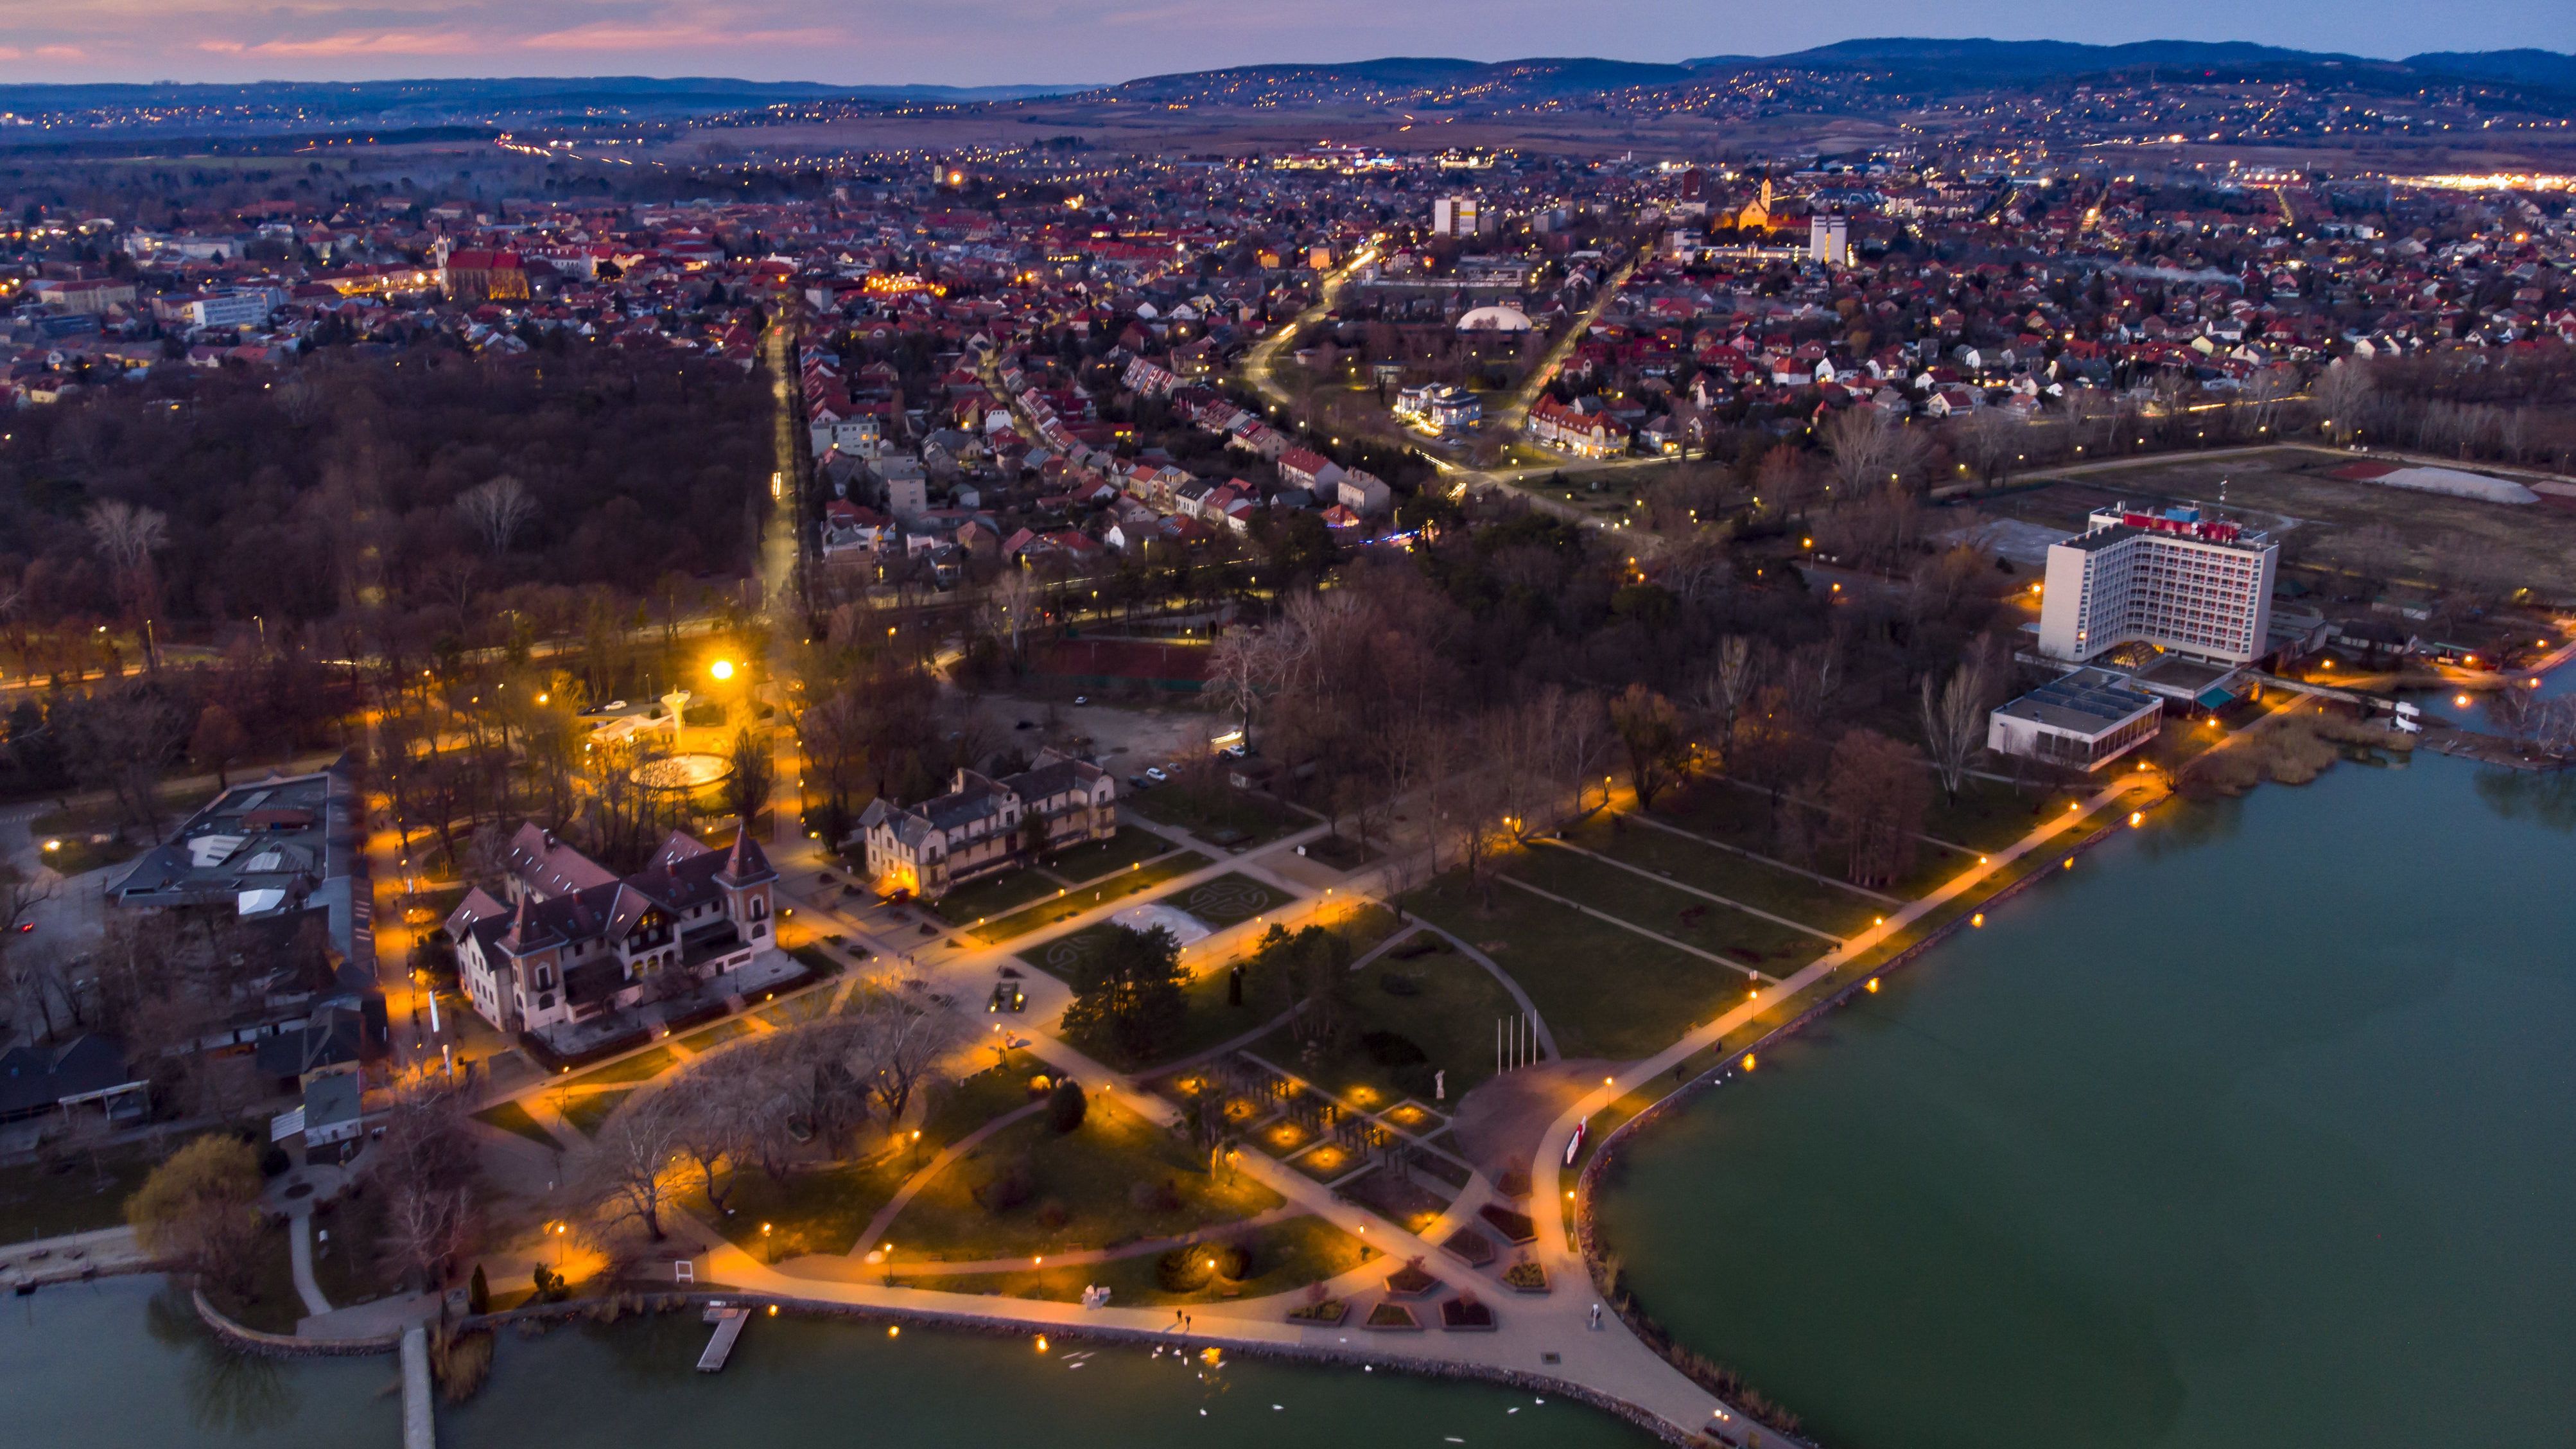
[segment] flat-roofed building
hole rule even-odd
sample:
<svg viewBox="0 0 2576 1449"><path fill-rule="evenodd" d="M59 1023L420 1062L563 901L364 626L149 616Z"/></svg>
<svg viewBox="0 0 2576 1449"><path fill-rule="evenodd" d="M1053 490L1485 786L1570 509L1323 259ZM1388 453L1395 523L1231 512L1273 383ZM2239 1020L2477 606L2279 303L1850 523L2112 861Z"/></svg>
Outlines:
<svg viewBox="0 0 2576 1449"><path fill-rule="evenodd" d="M2174 508L2152 513L2117 505L2091 514L2087 532L2049 548L2040 627L2040 650L2054 658L2081 664L2124 644L2140 642L2215 662L2248 664L2268 651L2270 603L2278 564L2278 545L2231 522L2204 517L2198 509Z"/></svg>
<svg viewBox="0 0 2576 1449"><path fill-rule="evenodd" d="M2102 668L2073 671L1991 711L1987 747L1998 753L2019 755L2092 772L2153 738L2161 724L2162 702L2130 686L2122 676Z"/></svg>

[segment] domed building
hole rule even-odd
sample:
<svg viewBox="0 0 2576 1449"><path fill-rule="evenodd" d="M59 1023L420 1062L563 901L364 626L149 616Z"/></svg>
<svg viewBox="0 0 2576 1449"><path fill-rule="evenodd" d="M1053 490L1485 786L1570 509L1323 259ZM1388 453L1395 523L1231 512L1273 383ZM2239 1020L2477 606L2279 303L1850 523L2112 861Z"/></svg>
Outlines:
<svg viewBox="0 0 2576 1449"><path fill-rule="evenodd" d="M1517 307L1506 304L1495 304L1475 308L1462 315L1456 325L1460 333L1475 332L1515 333L1534 331L1534 322Z"/></svg>

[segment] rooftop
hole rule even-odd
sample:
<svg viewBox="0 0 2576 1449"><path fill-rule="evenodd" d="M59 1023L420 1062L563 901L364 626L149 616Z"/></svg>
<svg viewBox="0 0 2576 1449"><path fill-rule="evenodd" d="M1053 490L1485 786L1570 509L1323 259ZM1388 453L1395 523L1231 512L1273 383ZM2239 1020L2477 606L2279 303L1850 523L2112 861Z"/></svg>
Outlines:
<svg viewBox="0 0 2576 1449"><path fill-rule="evenodd" d="M2158 699L2127 686L2122 676L2106 670L2078 669L1999 707L1998 713L2072 733L2096 736L2121 724L2145 710L2161 708Z"/></svg>

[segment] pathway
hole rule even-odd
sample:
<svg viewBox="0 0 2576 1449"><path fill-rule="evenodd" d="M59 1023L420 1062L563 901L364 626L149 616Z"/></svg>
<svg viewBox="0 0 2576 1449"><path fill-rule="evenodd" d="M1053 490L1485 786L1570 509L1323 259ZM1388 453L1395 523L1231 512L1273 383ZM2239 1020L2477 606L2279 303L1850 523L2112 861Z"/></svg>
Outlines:
<svg viewBox="0 0 2576 1449"><path fill-rule="evenodd" d="M1015 1272L1036 1265L1077 1266L1139 1257L1206 1242L1213 1236L1272 1224L1305 1215L1305 1210L1293 1204L1268 1209L1253 1216L1217 1224L1185 1234L1147 1239L1118 1246L991 1259L948 1261L925 1260L886 1264L884 1272L899 1277L941 1277Z"/></svg>
<svg viewBox="0 0 2576 1449"><path fill-rule="evenodd" d="M853 1243L846 1256L864 1259L876 1251L901 1213L919 1192L957 1160L972 1153L986 1140L1006 1128L1045 1109L1048 1103L1043 1098L999 1115L937 1153L930 1162L906 1179L891 1199L874 1216Z"/></svg>
<svg viewBox="0 0 2576 1449"><path fill-rule="evenodd" d="M1745 962L1690 945L1624 919L1497 872L1494 878L1528 893L1575 910L1668 947L1741 972L1754 979L1767 982L1775 979Z"/></svg>
<svg viewBox="0 0 2576 1449"><path fill-rule="evenodd" d="M1845 938L1701 888L1681 882L1667 874L1652 871L1573 844L1558 837L1544 836L1535 838L1534 842L1581 855L1640 877L1702 898L1729 908L1838 945L1844 942Z"/></svg>
<svg viewBox="0 0 2576 1449"><path fill-rule="evenodd" d="M1901 898L1870 889L1659 820L1643 811L1618 811L1620 818L1639 824L1782 871L1894 906L1906 904ZM1994 779L2009 781L2008 776L1987 776Z"/></svg>
<svg viewBox="0 0 2576 1449"><path fill-rule="evenodd" d="M291 1214L290 1261L294 1284L308 1315L317 1316L333 1312L333 1307L321 1290L313 1273L313 1254L311 1214L308 1207Z"/></svg>

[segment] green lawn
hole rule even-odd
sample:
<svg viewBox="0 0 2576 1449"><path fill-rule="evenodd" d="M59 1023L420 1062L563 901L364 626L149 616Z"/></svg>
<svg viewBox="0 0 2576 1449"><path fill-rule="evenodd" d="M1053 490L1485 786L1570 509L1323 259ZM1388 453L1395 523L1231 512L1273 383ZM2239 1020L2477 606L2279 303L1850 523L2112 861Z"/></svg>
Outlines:
<svg viewBox="0 0 2576 1449"><path fill-rule="evenodd" d="M736 1016L680 1039L680 1045L694 1052L703 1052L714 1046L751 1033L757 1029L748 1022Z"/></svg>
<svg viewBox="0 0 2576 1449"><path fill-rule="evenodd" d="M1505 987L1464 954L1452 951L1399 961L1384 957L1352 976L1347 1005L1348 1024L1335 1045L1312 1062L1303 1056L1290 1026L1284 1025L1252 1046L1251 1051L1363 1106L1379 1107L1409 1096L1428 1104L1433 1099L1434 1071L1445 1071L1448 1101L1454 1102L1493 1074L1496 1022L1520 1011ZM1403 1065L1400 1045L1382 1042L1374 1049L1362 1037L1371 1032L1391 1033L1420 1050L1425 1060ZM1396 995L1385 988L1389 976L1410 983L1415 995Z"/></svg>
<svg viewBox="0 0 2576 1449"><path fill-rule="evenodd" d="M1018 869L958 887L927 906L953 925L969 927L994 917L1005 915L1041 899L1050 897L1065 883L1035 869Z"/></svg>
<svg viewBox="0 0 2576 1449"><path fill-rule="evenodd" d="M67 876L132 859L153 843L121 817L117 804L112 800L85 801L67 810L58 807L28 821L29 834L37 841L59 840L58 848L43 853L47 865ZM182 820L216 797L213 787L173 784L161 784L154 791L155 804L164 824ZM91 836L108 834L108 841L94 841Z"/></svg>
<svg viewBox="0 0 2576 1449"><path fill-rule="evenodd" d="M1197 852L1186 852L1115 874L1100 884L1071 890L973 929L970 934L986 944L997 944L1105 904L1152 890L1167 882L1215 863Z"/></svg>
<svg viewBox="0 0 2576 1449"><path fill-rule="evenodd" d="M245 1327L270 1333L291 1334L306 1311L293 1280L288 1230L282 1220L264 1227L253 1249L249 1294L241 1297L210 1285L208 1297L220 1311Z"/></svg>
<svg viewBox="0 0 2576 1449"><path fill-rule="evenodd" d="M1452 872L1406 898L1406 907L1473 944L1484 946L1527 992L1565 1054L1623 1059L1649 1055L1668 1045L1695 1020L1704 1021L1745 996L1751 982L1742 972L1673 950L1497 882L1489 911L1464 874Z"/></svg>
<svg viewBox="0 0 2576 1449"><path fill-rule="evenodd" d="M1090 842L1061 851L1043 863L1044 872L1058 877L1057 885L1084 885L1174 849L1174 842L1164 836L1138 826L1122 826L1109 840Z"/></svg>
<svg viewBox="0 0 2576 1449"><path fill-rule="evenodd" d="M519 1101L512 1099L475 1113L475 1117L489 1125L514 1133L549 1149L561 1147L559 1141L538 1122Z"/></svg>
<svg viewBox="0 0 2576 1449"><path fill-rule="evenodd" d="M326 1299L339 1308L383 1296L399 1286L403 1271L386 1248L386 1197L378 1193L343 1199L315 1213L314 1228L329 1235L328 1243L317 1241L314 1258L314 1276Z"/></svg>
<svg viewBox="0 0 2576 1449"><path fill-rule="evenodd" d="M1203 787L1173 783L1125 798L1128 807L1149 820L1186 830L1207 843L1230 849L1249 847L1276 839L1308 823L1305 818L1272 800L1221 784Z"/></svg>
<svg viewBox="0 0 2576 1449"><path fill-rule="evenodd" d="M608 1065L564 1080L557 1084L575 1087L633 1083L649 1080L676 1064L677 1058L666 1046L655 1045Z"/></svg>
<svg viewBox="0 0 2576 1449"><path fill-rule="evenodd" d="M933 1252L954 1259L1010 1256L1085 1247L1105 1247L1143 1237L1175 1234L1253 1215L1281 1203L1277 1194L1239 1174L1222 1184L1209 1178L1205 1156L1097 1092L1083 1125L1070 1134L1057 1134L1042 1114L1003 1128L968 1159L953 1164L909 1203L890 1231L902 1258ZM1034 1191L1026 1201L998 1211L988 1209L972 1195L1018 1159L1029 1167ZM1168 1183L1179 1204L1166 1209L1141 1202L1134 1190Z"/></svg>
<svg viewBox="0 0 2576 1449"><path fill-rule="evenodd" d="M1229 872L1159 898L1156 903L1186 912L1213 927L1224 928L1276 911L1300 899L1284 889L1239 872Z"/></svg>
<svg viewBox="0 0 2576 1449"><path fill-rule="evenodd" d="M67 1157L58 1172L40 1162L0 1168L0 1243L14 1243L121 1225L123 1202L141 1183L153 1164L151 1159L131 1150L106 1152L95 1164L86 1152Z"/></svg>
<svg viewBox="0 0 2576 1449"><path fill-rule="evenodd" d="M585 1136L595 1136L611 1114L633 1094L633 1087L587 1093L569 1098L561 1110L565 1120Z"/></svg>
<svg viewBox="0 0 2576 1449"><path fill-rule="evenodd" d="M790 1171L782 1183L754 1165L735 1172L725 1198L730 1215L715 1211L705 1198L694 1169L689 1169L685 1208L716 1227L733 1243L769 1263L807 1254L846 1254L869 1222L914 1170L912 1153L898 1152L868 1160L800 1167Z"/></svg>
<svg viewBox="0 0 2576 1449"><path fill-rule="evenodd" d="M753 1014L773 1026L784 1028L818 1019L828 1012L833 995L831 990L819 989L804 992L787 1000L760 1009Z"/></svg>
<svg viewBox="0 0 2576 1449"><path fill-rule="evenodd" d="M1009 1297L1075 1302L1087 1285L1109 1286L1111 1306L1152 1307L1213 1302L1229 1297L1251 1298L1288 1292L1310 1283L1328 1280L1380 1256L1376 1250L1318 1217L1305 1216L1268 1224L1221 1238L1247 1247L1252 1260L1249 1278L1234 1283L1216 1279L1192 1293L1168 1293L1158 1283L1158 1254L1151 1253L1104 1262L1006 1273L905 1279L907 1286L965 1293L998 1293Z"/></svg>
<svg viewBox="0 0 2576 1449"><path fill-rule="evenodd" d="M1885 902L1636 822L1623 820L1614 830L1608 817L1596 816L1565 832L1569 842L1649 871L1668 872L1676 880L1845 937L1865 929L1890 908Z"/></svg>
<svg viewBox="0 0 2576 1449"><path fill-rule="evenodd" d="M1050 1071L1046 1064L1024 1051L1015 1051L1002 1064L977 1073L957 1083L943 1085L937 1090L922 1125L923 1141L942 1149L1006 1112L1020 1108L1034 1100L1028 1087L1032 1077Z"/></svg>
<svg viewBox="0 0 2576 1449"><path fill-rule="evenodd" d="M1546 845L1534 845L1501 861L1502 873L1689 945L1745 963L1774 976L1785 975L1829 948L1830 943L1607 864Z"/></svg>

